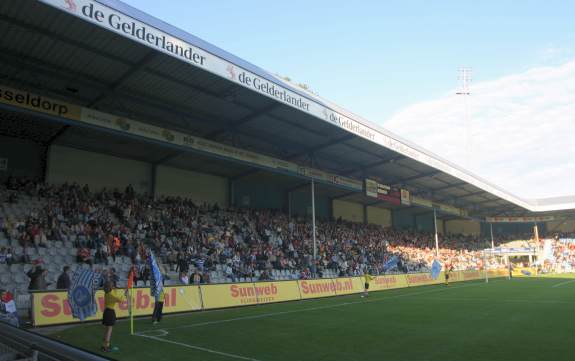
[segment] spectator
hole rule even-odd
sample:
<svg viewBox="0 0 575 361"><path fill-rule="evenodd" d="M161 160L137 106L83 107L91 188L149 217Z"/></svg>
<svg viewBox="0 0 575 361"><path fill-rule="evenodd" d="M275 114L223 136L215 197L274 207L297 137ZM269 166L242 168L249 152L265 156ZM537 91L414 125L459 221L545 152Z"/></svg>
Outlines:
<svg viewBox="0 0 575 361"><path fill-rule="evenodd" d="M8 263L7 260L7 253L8 253L6 248L5 247L1 247L3 248L0 248L0 264L4 264Z"/></svg>
<svg viewBox="0 0 575 361"><path fill-rule="evenodd" d="M179 279L180 283L185 285L190 284L190 280L188 274L185 272L180 272L179 277Z"/></svg>
<svg viewBox="0 0 575 361"><path fill-rule="evenodd" d="M42 265L35 265L27 274L30 279L29 290L46 290L49 283L46 281L47 271L40 266Z"/></svg>
<svg viewBox="0 0 575 361"><path fill-rule="evenodd" d="M63 271L58 278L57 281L56 289L63 290L68 290L70 287L71 281L69 275L70 266L63 266Z"/></svg>
<svg viewBox="0 0 575 361"><path fill-rule="evenodd" d="M192 280L192 282L194 285L198 285L205 282L202 282L202 275L196 270L193 275Z"/></svg>
<svg viewBox="0 0 575 361"><path fill-rule="evenodd" d="M93 265L93 261L90 250L87 247L83 247L78 249L77 254L77 262L80 263L85 263L91 266Z"/></svg>
<svg viewBox="0 0 575 361"><path fill-rule="evenodd" d="M19 328L19 322L17 310L15 302L13 296L8 290L0 289L0 322L4 322L12 325Z"/></svg>

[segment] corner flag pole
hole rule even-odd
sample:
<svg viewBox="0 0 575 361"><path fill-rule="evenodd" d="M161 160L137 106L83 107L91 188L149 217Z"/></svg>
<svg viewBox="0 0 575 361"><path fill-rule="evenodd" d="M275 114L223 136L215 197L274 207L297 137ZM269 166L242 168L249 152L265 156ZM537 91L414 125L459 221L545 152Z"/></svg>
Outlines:
<svg viewBox="0 0 575 361"><path fill-rule="evenodd" d="M128 305L130 321L130 334L134 336L134 330L133 309L133 287L134 273L132 268L129 273L128 278L127 286L129 293L128 298L129 296Z"/></svg>
<svg viewBox="0 0 575 361"><path fill-rule="evenodd" d="M130 329L131 335L134 335L134 326L133 309L132 305L133 299L133 288L130 288L129 293L130 301L129 299L130 308L129 306L130 312Z"/></svg>

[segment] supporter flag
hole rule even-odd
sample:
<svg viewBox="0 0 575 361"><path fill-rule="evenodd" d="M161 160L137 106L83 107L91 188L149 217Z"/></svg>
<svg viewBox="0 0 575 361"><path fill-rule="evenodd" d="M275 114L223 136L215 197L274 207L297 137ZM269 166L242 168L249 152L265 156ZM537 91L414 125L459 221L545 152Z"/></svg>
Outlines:
<svg viewBox="0 0 575 361"><path fill-rule="evenodd" d="M386 262L384 263L383 267L383 271L385 272L395 267L397 267L399 260L400 259L396 256L394 256Z"/></svg>
<svg viewBox="0 0 575 361"><path fill-rule="evenodd" d="M95 290L100 281L100 274L96 273L89 269L80 269L75 272L72 279L71 286L68 292L68 299L71 309L73 318L76 318L82 321L91 316L95 315L97 311L97 306L95 298Z"/></svg>
<svg viewBox="0 0 575 361"><path fill-rule="evenodd" d="M434 280L438 278L440 274L442 267L442 266L438 260L434 260L432 264L431 271L431 276Z"/></svg>
<svg viewBox="0 0 575 361"><path fill-rule="evenodd" d="M151 273L151 295L158 298L163 288L163 284L162 275L159 267L151 251L148 257L148 262L150 267Z"/></svg>

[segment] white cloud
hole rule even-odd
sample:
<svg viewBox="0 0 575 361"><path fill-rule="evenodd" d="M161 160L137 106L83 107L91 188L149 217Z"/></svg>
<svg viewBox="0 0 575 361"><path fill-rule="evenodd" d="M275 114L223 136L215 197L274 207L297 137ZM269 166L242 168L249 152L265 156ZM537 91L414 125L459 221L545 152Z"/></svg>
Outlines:
<svg viewBox="0 0 575 361"><path fill-rule="evenodd" d="M523 198L540 198L575 194L575 60L561 65L534 68L522 73L510 75L491 81L480 82L472 86L472 95L468 97L468 126L466 122L464 100L454 92L439 99L415 104L397 113L384 124L386 128L424 147Z"/></svg>

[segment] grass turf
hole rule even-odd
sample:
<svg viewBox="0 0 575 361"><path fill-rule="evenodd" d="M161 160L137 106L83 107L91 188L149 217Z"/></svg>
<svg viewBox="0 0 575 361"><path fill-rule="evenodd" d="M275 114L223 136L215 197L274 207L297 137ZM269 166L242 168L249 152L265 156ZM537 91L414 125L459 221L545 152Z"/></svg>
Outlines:
<svg viewBox="0 0 575 361"><path fill-rule="evenodd" d="M161 324L153 326L148 318L136 320L136 331L148 337L129 335L129 323L121 320L114 329L113 342L121 351L105 355L120 360L183 360L228 361L239 360L282 361L293 360L306 361L445 360L523 360L573 360L571 341L575 335L575 279L561 277L498 279L485 283L481 281L401 289L372 293L368 299L361 299L358 295L203 312L165 317ZM56 339L96 352L100 346L103 330L100 324L89 324L71 328L52 335Z"/></svg>

